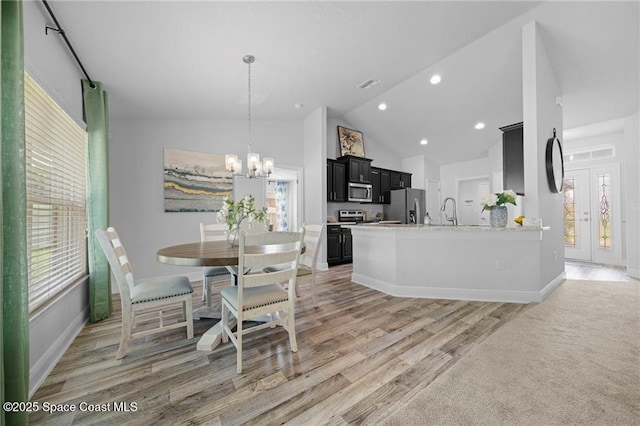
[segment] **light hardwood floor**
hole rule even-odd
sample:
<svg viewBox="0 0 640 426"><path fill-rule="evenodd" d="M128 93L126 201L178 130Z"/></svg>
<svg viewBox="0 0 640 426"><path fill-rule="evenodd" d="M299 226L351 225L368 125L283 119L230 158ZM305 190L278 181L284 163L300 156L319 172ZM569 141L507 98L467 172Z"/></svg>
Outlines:
<svg viewBox="0 0 640 426"><path fill-rule="evenodd" d="M298 302L296 323L299 351L290 353L286 331L280 329L264 330L248 337L244 347L244 374L236 375L235 348L228 343L209 353L196 351L197 340L216 320L196 320L196 339L187 340L182 329L132 341L127 358L115 360L120 330L119 308L108 320L86 326L33 397L31 401L73 405L77 411L48 414L41 412L31 415L29 424L278 424L289 421L293 424L371 424L427 386L441 373L452 366L473 347L524 309L527 305L442 300L394 298L350 282L351 266L343 265L318 274L317 286L319 307L314 309L305 284L301 285L301 298ZM136 411L115 412L113 402L136 403ZM109 408L106 412L79 411L83 402ZM200 293L195 293L194 304L201 304Z"/></svg>
<svg viewBox="0 0 640 426"><path fill-rule="evenodd" d="M261 331L247 338L244 353L244 374L235 373L235 348L228 343L209 353L196 351L197 340L216 320L195 321L196 339L187 340L182 329L134 340L125 359L115 361L120 329L119 301L115 299L116 310L108 320L85 327L31 400L43 403L73 405L77 411L48 414L40 412L30 416L30 424L273 424L372 424L402 405L460 359L473 347L524 309L527 305L424 299L394 298L350 282L351 266L343 265L319 273L317 286L319 307L314 309L306 284L302 282L296 322L299 352L290 353L286 331L281 329ZM617 268L567 262L568 279L587 279L595 277L608 280L632 280ZM136 403L135 411L114 412L114 402ZM104 412L80 411L82 402L111 410ZM194 306L202 306L199 283L194 283ZM172 310L167 317L176 319L180 312Z"/></svg>

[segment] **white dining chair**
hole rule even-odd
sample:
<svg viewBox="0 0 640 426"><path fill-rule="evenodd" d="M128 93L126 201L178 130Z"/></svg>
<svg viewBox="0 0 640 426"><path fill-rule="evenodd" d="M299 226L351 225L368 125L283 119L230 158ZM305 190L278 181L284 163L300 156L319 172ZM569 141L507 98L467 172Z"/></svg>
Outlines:
<svg viewBox="0 0 640 426"><path fill-rule="evenodd" d="M205 302L205 307L197 310L196 315L197 318L204 317L218 317L218 314L211 315L212 308L211 304L212 298L212 285L217 282L226 282L230 284L236 284L237 267L217 266L212 267L203 267L203 293L202 298ZM223 223L205 224L200 222L200 232L201 242L210 241L225 241L227 237L226 233L228 229L227 225ZM259 233L266 232L266 228L259 224L253 226L243 225L242 229L249 233ZM246 268L245 273L249 272L250 269Z"/></svg>
<svg viewBox="0 0 640 426"><path fill-rule="evenodd" d="M305 231L304 242L305 250L301 255L297 275L298 281L296 285L296 296L300 298L300 287L299 278L309 277L310 285L310 291L313 303L317 307L316 291L315 287L316 281L316 275L318 256L321 248L322 242L325 238L326 224L317 225L317 224L302 225ZM287 265L277 265L264 268L268 272L283 269Z"/></svg>
<svg viewBox="0 0 640 426"><path fill-rule="evenodd" d="M238 268L252 268L252 272L238 276L238 285L221 289L222 305L222 342L232 341L237 351L237 372L242 373L242 353L243 339L246 334L280 325L288 332L291 351L298 352L295 331L295 294L296 276L304 234L304 229L299 232L271 232L249 235L243 232L240 237ZM268 314L271 321L249 328L243 328L243 321L254 319ZM263 271L267 266L287 263L287 268L271 272ZM230 313L237 319L236 332L232 331L229 325ZM288 282L288 289L282 287L281 282ZM281 247L274 247L278 244L285 244Z"/></svg>
<svg viewBox="0 0 640 426"><path fill-rule="evenodd" d="M120 343L115 359L121 359L127 355L129 341L135 338L176 328L187 327L187 339L192 339L194 335L192 312L192 297L193 289L187 277L181 276L166 277L153 279L135 280L125 249L114 227L109 227L106 231L97 230L96 235L109 264L118 286L120 294L122 313L122 327ZM165 324L162 309L173 304L181 304L183 309L184 321L169 324ZM137 315L145 315L159 313L159 327L134 332ZM153 308L157 312L149 311Z"/></svg>

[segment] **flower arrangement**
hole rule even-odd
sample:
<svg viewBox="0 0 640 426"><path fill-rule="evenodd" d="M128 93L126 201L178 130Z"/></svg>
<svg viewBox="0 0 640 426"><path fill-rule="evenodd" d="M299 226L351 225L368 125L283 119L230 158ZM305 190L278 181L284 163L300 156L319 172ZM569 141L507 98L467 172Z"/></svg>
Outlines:
<svg viewBox="0 0 640 426"><path fill-rule="evenodd" d="M255 200L252 195L248 195L237 202L235 202L228 197L224 198L222 207L217 214L218 223L226 223L229 230L238 229L243 221L246 219L251 225L255 222L261 223L265 223L267 219L267 211L266 206L258 210L255 206Z"/></svg>
<svg viewBox="0 0 640 426"><path fill-rule="evenodd" d="M500 206L504 205L508 203L511 204L516 205L516 193L512 190L507 190L501 193L489 194L481 199L481 205L483 206L482 211L489 210L493 209L493 207Z"/></svg>

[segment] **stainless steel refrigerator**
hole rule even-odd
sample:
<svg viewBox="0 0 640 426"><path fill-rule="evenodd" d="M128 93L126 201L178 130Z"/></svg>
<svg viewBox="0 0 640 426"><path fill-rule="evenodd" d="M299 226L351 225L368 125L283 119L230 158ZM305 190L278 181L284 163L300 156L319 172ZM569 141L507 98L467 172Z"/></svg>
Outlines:
<svg viewBox="0 0 640 426"><path fill-rule="evenodd" d="M413 188L405 188L407 189L392 190L390 196L390 204L383 207L384 213L384 220L398 220L405 224L409 223L420 224L424 224L425 206L426 195L424 190Z"/></svg>

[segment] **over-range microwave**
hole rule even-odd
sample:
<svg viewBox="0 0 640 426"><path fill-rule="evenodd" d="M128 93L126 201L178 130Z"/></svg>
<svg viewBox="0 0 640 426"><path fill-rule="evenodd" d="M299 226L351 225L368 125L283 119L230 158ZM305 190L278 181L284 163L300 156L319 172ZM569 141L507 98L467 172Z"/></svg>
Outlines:
<svg viewBox="0 0 640 426"><path fill-rule="evenodd" d="M372 202L372 184L367 184L355 183L349 182L347 191L348 201L355 202Z"/></svg>

